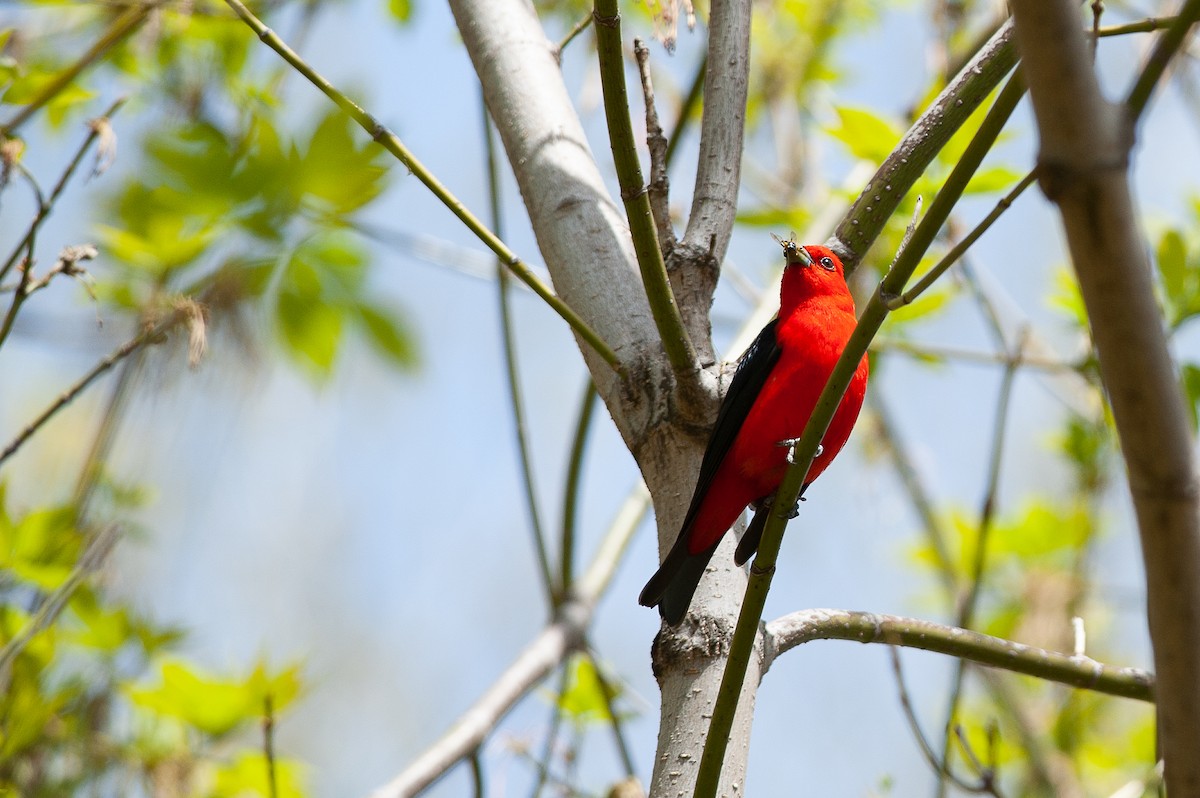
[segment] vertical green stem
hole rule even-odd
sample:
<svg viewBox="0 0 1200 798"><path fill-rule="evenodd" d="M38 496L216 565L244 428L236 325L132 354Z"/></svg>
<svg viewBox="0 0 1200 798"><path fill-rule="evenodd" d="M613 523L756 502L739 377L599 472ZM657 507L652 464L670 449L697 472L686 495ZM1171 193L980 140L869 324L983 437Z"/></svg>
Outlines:
<svg viewBox="0 0 1200 798"><path fill-rule="evenodd" d="M670 286L636 149L630 118L624 70L618 0L596 0L594 16L604 105L615 166L636 255L653 317L673 372L679 380L694 381L698 366L694 347L686 332Z"/></svg>
<svg viewBox="0 0 1200 798"><path fill-rule="evenodd" d="M538 507L530 449L528 439L525 410L521 391L515 338L511 313L509 274L504 264L497 260L498 296L507 379L516 435L524 491L538 564L550 609L556 608L562 595L550 568L548 549ZM490 121L485 104L481 100L489 195L492 218L492 229L502 237L498 166Z"/></svg>
<svg viewBox="0 0 1200 798"><path fill-rule="evenodd" d="M577 510L585 447L598 396L594 382L589 378L580 409L570 453L563 506L560 578L564 597L570 592L573 583L574 557L576 532Z"/></svg>
<svg viewBox="0 0 1200 798"><path fill-rule="evenodd" d="M1025 90L1019 76L1012 76L1000 93L979 129L916 229L863 311L857 325L817 401L812 414L799 441L793 446L787 471L775 497L750 574L699 767L695 798L715 798L732 722L774 572L790 508L795 506L804 480L820 443L859 363L889 312L887 303L901 292L909 279L1007 121Z"/></svg>

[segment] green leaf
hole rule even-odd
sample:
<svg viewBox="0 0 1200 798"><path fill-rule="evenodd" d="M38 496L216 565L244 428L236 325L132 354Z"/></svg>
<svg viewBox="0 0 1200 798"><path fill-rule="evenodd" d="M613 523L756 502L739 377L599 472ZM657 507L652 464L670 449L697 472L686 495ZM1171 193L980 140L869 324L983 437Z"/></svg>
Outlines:
<svg viewBox="0 0 1200 798"><path fill-rule="evenodd" d="M326 210L336 216L344 216L360 208L375 198L384 188L387 169L382 158L383 150L357 132L357 128L342 111L334 109L322 120L314 132L300 163L298 185L304 194L316 200Z"/></svg>
<svg viewBox="0 0 1200 798"><path fill-rule="evenodd" d="M1194 277L1190 278L1187 260L1187 248L1182 234L1177 229L1168 229L1160 238L1156 251L1156 264L1161 278L1165 302L1172 327L1176 325L1182 320L1184 308L1193 303L1196 290Z"/></svg>
<svg viewBox="0 0 1200 798"><path fill-rule="evenodd" d="M128 609L120 606L108 606L99 602L94 592L87 590L79 590L72 599L70 606L75 628L70 631L66 638L72 643L106 653L115 653L134 638L133 629Z"/></svg>
<svg viewBox="0 0 1200 798"><path fill-rule="evenodd" d="M951 286L936 289L932 288L919 296L911 303L891 312L888 319L889 331L894 331L892 327L905 325L921 319L930 317L935 315L945 308L956 292Z"/></svg>
<svg viewBox="0 0 1200 798"><path fill-rule="evenodd" d="M74 510L70 505L35 510L14 523L5 516L0 523L0 567L6 568L19 579L45 590L52 590L60 586L74 568L82 547L82 541L74 526Z"/></svg>
<svg viewBox="0 0 1200 798"><path fill-rule="evenodd" d="M205 673L195 666L179 660L168 660L161 665L159 685L154 687L128 688L129 697L137 705L162 715L179 719L200 731L218 737L228 734L247 722L260 719L265 709L264 697L271 695L275 712L279 712L294 700L301 689L297 665L287 668L277 674L269 674L260 662L247 680L224 680Z"/></svg>
<svg viewBox="0 0 1200 798"><path fill-rule="evenodd" d="M850 153L857 158L875 163L883 163L902 136L903 128L868 109L840 106L835 109L839 119L838 125L825 128L831 136L845 144Z"/></svg>
<svg viewBox="0 0 1200 798"><path fill-rule="evenodd" d="M377 351L395 365L409 369L417 364L417 358L411 333L404 325L400 316L389 312L379 306L364 302L356 305L357 317L369 343L373 345Z"/></svg>
<svg viewBox="0 0 1200 798"><path fill-rule="evenodd" d="M1200 427L1200 367L1192 363L1186 363L1181 369L1181 381L1184 392L1188 400L1187 404L1191 419L1193 433Z"/></svg>
<svg viewBox="0 0 1200 798"><path fill-rule="evenodd" d="M306 368L312 376L322 381L331 375L343 332L344 309L322 303L318 295L285 287L279 293L276 304L276 326L286 346L286 351L297 362Z"/></svg>
<svg viewBox="0 0 1200 798"><path fill-rule="evenodd" d="M599 678L592 660L585 656L575 656L570 663L566 687L558 699L558 704L565 716L574 722L581 725L593 722L611 722L611 717L605 697L604 684Z"/></svg>
<svg viewBox="0 0 1200 798"><path fill-rule="evenodd" d="M1050 306L1064 313L1080 331L1089 329L1087 312L1080 291L1078 283L1073 273L1068 269L1060 268L1056 270L1054 279L1055 285L1049 300Z"/></svg>
<svg viewBox="0 0 1200 798"><path fill-rule="evenodd" d="M1024 174L1004 166L995 166L977 171L972 177L964 190L964 194L971 195L994 193L1010 190L1019 182Z"/></svg>
<svg viewBox="0 0 1200 798"><path fill-rule="evenodd" d="M254 796L281 798L302 798L306 793L304 787L304 768L302 764L283 757L274 757L274 784L270 782L268 761L260 750L246 750L239 753L232 762L218 766L214 771L212 791L206 794L206 798L250 798Z"/></svg>
<svg viewBox="0 0 1200 798"><path fill-rule="evenodd" d="M402 23L407 23L411 21L413 8L411 0L388 0L388 11L394 19Z"/></svg>

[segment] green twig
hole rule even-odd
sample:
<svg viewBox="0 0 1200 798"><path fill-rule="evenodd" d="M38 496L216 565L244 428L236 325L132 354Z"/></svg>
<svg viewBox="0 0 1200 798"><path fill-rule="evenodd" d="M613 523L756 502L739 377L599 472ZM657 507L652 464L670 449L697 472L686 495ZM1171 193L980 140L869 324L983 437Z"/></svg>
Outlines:
<svg viewBox="0 0 1200 798"><path fill-rule="evenodd" d="M630 117L624 72L618 0L596 0L594 14L601 81L605 110L614 162L638 263L652 314L666 355L677 380L682 383L697 381L698 364L695 349L685 329L670 286L636 149Z"/></svg>
<svg viewBox="0 0 1200 798"><path fill-rule="evenodd" d="M486 795L482 761L482 752L480 748L477 748L471 753L470 760L473 790L473 796L476 798L482 798Z"/></svg>
<svg viewBox="0 0 1200 798"><path fill-rule="evenodd" d="M962 69L906 134L900 146L895 149L875 173L835 231L832 244L842 257L848 277L854 271L870 246L875 241L904 196L948 141L1012 68L1016 61L1012 23L1009 19Z"/></svg>
<svg viewBox="0 0 1200 798"><path fill-rule="evenodd" d="M1167 28L1176 21L1178 17L1165 17L1157 18L1151 17L1139 21L1100 28L1097 35L1101 38L1156 31Z"/></svg>
<svg viewBox="0 0 1200 798"><path fill-rule="evenodd" d="M113 21L103 35L71 65L40 89L37 95L7 122L0 126L0 137L9 137L38 110L50 101L81 73L97 61L105 52L132 32L162 1L132 5Z"/></svg>
<svg viewBox="0 0 1200 798"><path fill-rule="evenodd" d="M614 740L626 777L634 777L636 773L630 749L623 730L622 722L616 710L615 703L616 694L608 678L604 675L596 652L589 646L585 646L583 650L591 663L604 700L610 723L614 736Z"/></svg>
<svg viewBox="0 0 1200 798"><path fill-rule="evenodd" d="M268 794L268 798L278 798L278 793L274 739L275 719L273 695L269 692L263 697L263 716L262 723L264 760L266 765Z"/></svg>
<svg viewBox="0 0 1200 798"><path fill-rule="evenodd" d="M577 511L586 442L598 396L594 382L589 378L580 409L570 451L563 504L560 578L564 596L572 589L574 566L574 556L577 522Z"/></svg>
<svg viewBox="0 0 1200 798"><path fill-rule="evenodd" d="M562 54L566 47L578 36L590 26L593 20L593 14L587 13L583 18L578 21L559 43L555 50L558 59L561 64Z"/></svg>
<svg viewBox="0 0 1200 798"><path fill-rule="evenodd" d="M832 609L812 609L783 616L766 624L767 664L771 663L782 653L798 645L817 640L841 640L900 646L953 656L980 664L1104 694L1147 702L1155 701L1155 676L1138 668L1117 668L1086 657L1050 651L969 630L923 620L884 614Z"/></svg>
<svg viewBox="0 0 1200 798"><path fill-rule="evenodd" d="M537 768L537 778L531 794L532 798L539 798L547 783L549 775L550 765L563 716L563 704L562 697L567 689L569 674L569 659L564 659L559 665L559 676L558 687L554 694L551 710L551 715L542 753L540 760L541 766Z"/></svg>
<svg viewBox="0 0 1200 798"><path fill-rule="evenodd" d="M525 410L520 385L517 351L511 311L509 275L502 262L497 262L497 283L502 337L507 379L515 429L523 485L537 559L548 604L552 612L559 600L560 592L551 571L548 552L537 500L531 454L528 438ZM501 234L500 192L498 166L488 111L483 107L483 132L486 156L489 199L492 215L492 229Z"/></svg>
<svg viewBox="0 0 1200 798"><path fill-rule="evenodd" d="M817 402L802 435L789 454L789 466L775 496L753 564L714 709L699 768L695 798L715 798L733 718L775 567L790 509L795 506L802 485L820 443L860 361L888 313L887 301L901 292L1011 114L1024 90L1019 77L1013 76L1005 86L910 239L868 303Z"/></svg>
<svg viewBox="0 0 1200 798"><path fill-rule="evenodd" d="M925 291L965 254L968 250L1036 179L1036 171L1029 171L1006 196L1002 198L988 215L982 220L960 241L926 274L911 288L900 295L889 300L888 309L895 310L911 303Z"/></svg>
<svg viewBox="0 0 1200 798"><path fill-rule="evenodd" d="M521 280L549 305L612 368L621 373L622 367L618 356L582 318L560 298L497 236L473 214L412 154L396 135L320 75L260 20L239 0L225 0L235 13L269 46L345 112L377 142L400 161Z"/></svg>
<svg viewBox="0 0 1200 798"><path fill-rule="evenodd" d="M1182 45L1191 26L1200 20L1200 0L1187 0L1182 5L1178 14L1157 40L1154 48L1130 92L1125 104L1131 119L1135 121L1140 118L1154 90L1172 58Z"/></svg>

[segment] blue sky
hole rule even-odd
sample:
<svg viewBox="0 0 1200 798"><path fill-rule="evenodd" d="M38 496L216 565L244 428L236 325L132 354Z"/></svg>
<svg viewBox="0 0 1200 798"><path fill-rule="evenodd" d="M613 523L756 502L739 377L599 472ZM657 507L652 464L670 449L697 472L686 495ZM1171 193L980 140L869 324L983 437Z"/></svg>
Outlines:
<svg viewBox="0 0 1200 798"><path fill-rule="evenodd" d="M187 652L215 670L237 670L262 655L277 664L304 659L308 698L279 725L280 746L308 762L317 795L360 795L391 778L460 714L539 630L546 616L530 545L504 378L495 285L380 245L373 248L372 287L379 299L404 311L418 337L421 367L397 374L357 344L347 349L331 382L320 389L266 353L250 359L221 335L198 371L167 370L138 394L112 465L122 477L148 485L153 499L116 558L110 585L158 617L189 629ZM813 794L870 795L887 776L900 796L925 790L933 782L902 717L885 649L831 642L810 644L776 662L759 695L747 789L750 795L782 795L801 769ZM354 2L343 12L325 14L304 55L339 85L354 90L470 208L485 209L479 93L447 8L422 2L410 28L388 21L381 2ZM864 456L861 429L791 526L766 616L801 608L827 606L943 618L932 587L910 567L906 551L917 539L917 524L890 471ZM932 369L895 357L878 378L936 497L974 513L980 497L1001 369L973 364ZM586 376L565 325L532 295L518 291L514 305L539 497L550 528L557 527L569 438ZM5 356L22 379L0 387L0 417L9 431L122 337L120 329L94 330L95 314L74 290L59 287L30 312ZM636 606L636 593L657 562L653 528L646 523L598 613L593 643L629 692L638 715L628 725L639 775L648 779L657 725L658 696L648 662L658 615ZM1066 262L1056 221L1034 189L980 242L977 261L1010 299L1013 318L1027 318L1059 346L1071 342L1044 302L1053 278L1043 264ZM835 101L903 112L925 83L923 9L910 4L885 13L886 23L855 38L840 58L847 75ZM1142 209L1151 220L1181 220L1184 199L1195 190L1198 132L1172 91L1153 107L1134 169ZM1019 376L1000 492L1002 510L1014 510L1033 490L1062 489L1066 477L1048 451L1062 406L1042 379ZM1097 637L1146 665L1136 548L1123 490L1115 490L1102 514L1112 522L1102 550L1101 578L1114 592L1131 597ZM636 479L635 465L602 411L590 439L581 509L581 558L587 557ZM58 421L9 474L22 501L39 503L73 466L103 396L95 391ZM397 168L390 191L369 212L373 223L483 253L483 248L413 179ZM514 742L539 740L548 718L548 702L533 697L522 704L487 745L485 767L495 795L524 794L532 770L511 752ZM940 724L949 659L905 652L909 687L928 729ZM962 300L913 334L919 339L982 349L990 343L976 312ZM569 50L563 71L581 103L594 150L611 179L587 51ZM738 230L729 257L755 284L764 285L779 251L764 231ZM582 763L584 786L599 792L619 770L611 743L603 730L590 732ZM505 174L506 238L517 252L535 263L539 258L510 176ZM1018 169L1028 168L1035 147L1027 105L1022 105L1000 157ZM714 313L718 346L729 340L750 307L727 285L720 286ZM1138 50L1127 42L1104 43L1100 66L1112 92L1120 91ZM684 34L673 58L655 48L653 58L682 80L696 61L703 37ZM79 216L89 214L85 192L76 192L44 236L79 237ZM323 97L295 78L286 90L298 116L325 112ZM836 184L849 164L835 143L828 142L827 179ZM466 773L455 771L431 795L465 795ZM136 169L135 135L129 134L117 169ZM968 223L991 208L991 198L963 205ZM673 197L686 206L686 166L680 166Z"/></svg>

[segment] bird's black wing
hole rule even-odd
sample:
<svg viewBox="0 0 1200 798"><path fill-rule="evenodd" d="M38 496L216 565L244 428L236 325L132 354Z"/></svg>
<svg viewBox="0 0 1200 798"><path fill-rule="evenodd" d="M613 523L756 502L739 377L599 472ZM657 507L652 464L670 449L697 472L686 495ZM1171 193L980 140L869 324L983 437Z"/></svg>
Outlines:
<svg viewBox="0 0 1200 798"><path fill-rule="evenodd" d="M719 468L740 431L751 408L757 400L767 379L778 361L782 353L776 334L777 319L773 319L764 327L739 360L738 365L719 410L710 439L703 457L696 488L683 528L688 527Z"/></svg>
<svg viewBox="0 0 1200 798"><path fill-rule="evenodd" d="M777 320L772 320L763 329L742 356L718 413L712 434L703 457L699 475L691 503L678 537L658 570L651 578L639 596L639 603L645 606L659 606L660 613L669 625L677 625L682 619L715 548L695 554L688 552L687 533L714 478L781 353L775 332Z"/></svg>

